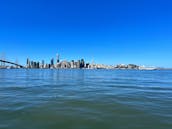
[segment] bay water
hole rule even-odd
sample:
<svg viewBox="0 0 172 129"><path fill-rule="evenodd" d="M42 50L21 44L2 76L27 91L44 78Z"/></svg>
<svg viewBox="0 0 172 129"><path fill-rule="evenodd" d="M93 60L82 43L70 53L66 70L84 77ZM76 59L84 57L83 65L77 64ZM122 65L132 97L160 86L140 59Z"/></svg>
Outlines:
<svg viewBox="0 0 172 129"><path fill-rule="evenodd" d="M64 70L53 70L29 69L31 70L23 69L0 69L0 129L172 129L172 71L165 70L149 71L127 70Z"/></svg>

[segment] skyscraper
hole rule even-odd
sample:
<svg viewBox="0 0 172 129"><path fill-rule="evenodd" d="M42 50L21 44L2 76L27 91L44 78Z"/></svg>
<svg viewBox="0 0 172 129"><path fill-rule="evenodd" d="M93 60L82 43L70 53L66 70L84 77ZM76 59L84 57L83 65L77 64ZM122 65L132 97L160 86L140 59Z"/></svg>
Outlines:
<svg viewBox="0 0 172 129"><path fill-rule="evenodd" d="M81 59L80 68L84 68L85 64L85 63L84 59Z"/></svg>
<svg viewBox="0 0 172 129"><path fill-rule="evenodd" d="M45 63L43 59L42 62L42 68L44 68Z"/></svg>
<svg viewBox="0 0 172 129"><path fill-rule="evenodd" d="M37 66L37 62L34 62L34 64L33 68L36 68Z"/></svg>
<svg viewBox="0 0 172 129"><path fill-rule="evenodd" d="M81 67L80 62L82 61L78 60L77 64L77 68L81 68L80 65Z"/></svg>
<svg viewBox="0 0 172 129"><path fill-rule="evenodd" d="M56 56L57 60L57 63L61 62L60 61L60 56L57 52Z"/></svg>
<svg viewBox="0 0 172 129"><path fill-rule="evenodd" d="M52 57L51 62L51 67L54 67L54 59Z"/></svg>
<svg viewBox="0 0 172 129"><path fill-rule="evenodd" d="M36 68L40 69L39 68L39 62L36 63Z"/></svg>
<svg viewBox="0 0 172 129"><path fill-rule="evenodd" d="M30 68L30 61L28 57L27 59L27 63L26 61L27 65L27 66L25 67Z"/></svg>
<svg viewBox="0 0 172 129"><path fill-rule="evenodd" d="M35 62L31 61L31 68L34 68L34 63Z"/></svg>

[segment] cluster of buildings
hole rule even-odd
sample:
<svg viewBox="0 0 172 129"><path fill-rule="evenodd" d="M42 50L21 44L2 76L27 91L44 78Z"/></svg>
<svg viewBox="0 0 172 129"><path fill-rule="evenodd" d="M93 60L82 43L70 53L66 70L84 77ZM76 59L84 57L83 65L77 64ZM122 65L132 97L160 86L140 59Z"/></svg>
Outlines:
<svg viewBox="0 0 172 129"><path fill-rule="evenodd" d="M40 69L38 68L47 69L51 69L58 68L56 69L60 68L58 69L63 68L61 69L69 68L73 69L76 68L80 69L81 68L91 68L91 65L89 63L85 63L84 59L83 59L76 61L73 60L69 62L67 61L60 61L60 58L58 54L56 59L55 61L53 57L50 61L50 63L45 63L45 62L43 59L42 62L31 61L28 57L27 61L26 68L36 68Z"/></svg>
<svg viewBox="0 0 172 129"><path fill-rule="evenodd" d="M87 63L82 59L77 61L71 60L70 62L68 61L60 61L60 55L59 57L58 53L55 61L54 58L51 59L49 63L45 63L45 62L43 59L41 62L31 61L28 57L27 61L26 68L31 69L36 69L34 68L39 69L127 69L144 70L155 70L158 68L154 67L150 67L140 66L133 64L124 65L126 64L121 64L114 66L116 65L107 65L101 64Z"/></svg>
<svg viewBox="0 0 172 129"><path fill-rule="evenodd" d="M127 65L123 64L119 64L114 67L117 69L139 69L139 66L134 64L129 64Z"/></svg>
<svg viewBox="0 0 172 129"><path fill-rule="evenodd" d="M89 66L89 64L86 64L84 60L85 59L78 60L76 63L73 59L71 62L65 61L61 61L61 62L57 60L56 61L53 59L51 59L50 63L45 63L45 62L43 59L42 62L39 62L31 61L28 59L27 58L27 63L26 68L43 68L48 69L53 68L51 69L56 68L88 68Z"/></svg>
<svg viewBox="0 0 172 129"><path fill-rule="evenodd" d="M5 62L1 62L3 61L1 59L0 69L5 68L5 69L7 68L11 69L15 68L19 68L36 69L127 69L144 70L154 70L161 69L163 68L151 67L139 66L134 64L130 64L126 65L124 64L112 65L97 64L93 63L86 63L84 59L83 59L76 61L73 60L69 61L60 61L60 57L59 54L57 54L56 59L52 58L49 63L46 63L43 59L41 62L33 61L28 58L25 66L18 65L18 63L6 62L7 63L14 64L10 66L5 65Z"/></svg>
<svg viewBox="0 0 172 129"><path fill-rule="evenodd" d="M162 68L153 67L152 65L152 67L140 66L133 64L127 64L129 65L122 64L118 64L120 65L116 65L115 68L116 69L129 69L142 70L157 70Z"/></svg>
<svg viewBox="0 0 172 129"><path fill-rule="evenodd" d="M51 59L49 63L45 63L45 62L43 59L41 62L31 61L28 57L26 64L26 68L31 69L36 69L34 68L41 69L114 69L115 67L116 66L108 65L100 64L90 63L86 63L84 59L83 59L76 61L73 60L69 61L63 60L65 61L60 61L60 57L57 53L56 60L54 60L54 58Z"/></svg>

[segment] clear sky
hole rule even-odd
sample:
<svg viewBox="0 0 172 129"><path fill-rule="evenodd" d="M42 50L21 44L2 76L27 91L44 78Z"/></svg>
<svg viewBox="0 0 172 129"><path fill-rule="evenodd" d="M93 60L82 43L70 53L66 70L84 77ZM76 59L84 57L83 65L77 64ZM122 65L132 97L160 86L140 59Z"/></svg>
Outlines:
<svg viewBox="0 0 172 129"><path fill-rule="evenodd" d="M34 60L40 61L44 58L47 62L58 53L61 55L61 59L67 59L67 60L84 58L85 60L89 62L93 60L97 63L114 64L125 63L123 64L134 63L140 65L148 65L155 66L172 67L172 4L172 0L0 0L0 53L5 53L7 59L14 62L17 58L21 64L25 64L27 57Z"/></svg>

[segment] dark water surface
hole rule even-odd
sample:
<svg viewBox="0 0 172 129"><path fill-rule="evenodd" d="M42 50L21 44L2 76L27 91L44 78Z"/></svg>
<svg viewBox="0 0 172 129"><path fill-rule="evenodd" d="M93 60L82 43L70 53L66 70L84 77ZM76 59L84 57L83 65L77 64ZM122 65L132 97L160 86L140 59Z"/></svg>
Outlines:
<svg viewBox="0 0 172 129"><path fill-rule="evenodd" d="M100 70L0 70L0 129L172 129L172 71L144 71Z"/></svg>

